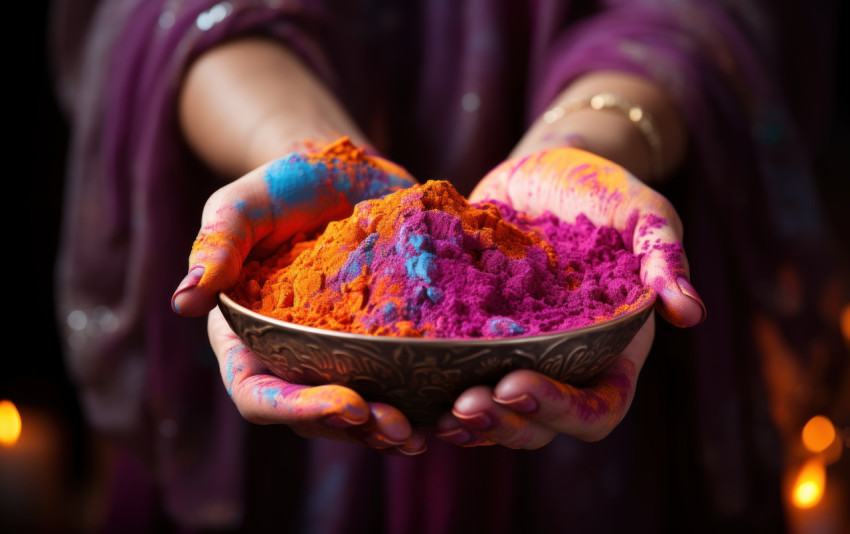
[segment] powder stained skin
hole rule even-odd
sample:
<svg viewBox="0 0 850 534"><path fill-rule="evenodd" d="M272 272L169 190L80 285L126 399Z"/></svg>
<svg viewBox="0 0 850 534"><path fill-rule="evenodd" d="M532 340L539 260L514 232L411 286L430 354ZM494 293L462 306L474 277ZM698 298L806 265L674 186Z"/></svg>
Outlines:
<svg viewBox="0 0 850 534"><path fill-rule="evenodd" d="M446 181L432 181L358 204L349 218L331 223L315 240L302 241L266 260L246 263L231 297L244 306L262 314L288 322L332 330L373 335L452 338L499 338L557 332L588 326L628 311L644 301L645 289L639 278L640 256L632 253L614 228L596 227L582 214L571 225L548 213L532 219L497 201L471 205Z"/></svg>

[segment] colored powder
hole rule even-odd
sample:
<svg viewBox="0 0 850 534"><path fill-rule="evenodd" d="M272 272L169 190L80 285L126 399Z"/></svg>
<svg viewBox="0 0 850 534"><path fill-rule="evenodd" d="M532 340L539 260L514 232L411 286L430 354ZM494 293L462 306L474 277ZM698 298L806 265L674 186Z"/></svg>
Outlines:
<svg viewBox="0 0 850 534"><path fill-rule="evenodd" d="M533 219L497 201L471 205L446 181L433 181L358 204L349 218L331 223L315 240L302 241L266 260L246 263L231 296L246 308L283 321L331 330L374 335L451 338L497 338L565 331L594 324L626 312L645 302L647 293L639 278L640 256L632 253L614 228L595 226L582 214L571 225L548 213Z"/></svg>

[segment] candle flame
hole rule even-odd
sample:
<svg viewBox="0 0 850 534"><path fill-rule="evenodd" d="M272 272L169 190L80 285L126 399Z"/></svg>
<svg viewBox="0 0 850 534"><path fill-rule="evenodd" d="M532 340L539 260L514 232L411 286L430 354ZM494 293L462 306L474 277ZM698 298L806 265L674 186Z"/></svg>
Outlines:
<svg viewBox="0 0 850 534"><path fill-rule="evenodd" d="M844 337L850 343L850 304L846 304L841 313L840 323L840 327Z"/></svg>
<svg viewBox="0 0 850 534"><path fill-rule="evenodd" d="M825 467L823 461L820 457L814 457L807 461L800 470L793 488L792 501L795 506L802 509L814 507L819 503L823 495L826 478Z"/></svg>
<svg viewBox="0 0 850 534"><path fill-rule="evenodd" d="M20 415L14 403L8 400L2 400L0 403L0 445L11 447L17 442L21 432L21 420Z"/></svg>
<svg viewBox="0 0 850 534"><path fill-rule="evenodd" d="M835 428L830 419L824 416L819 415L811 418L802 429L802 441L805 447L811 452L818 453L827 449L833 442L836 436Z"/></svg>

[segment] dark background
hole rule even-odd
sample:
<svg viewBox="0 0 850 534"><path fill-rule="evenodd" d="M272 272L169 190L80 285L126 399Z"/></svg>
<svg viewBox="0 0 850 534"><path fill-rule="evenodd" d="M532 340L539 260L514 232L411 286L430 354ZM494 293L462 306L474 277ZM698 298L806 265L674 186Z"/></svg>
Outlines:
<svg viewBox="0 0 850 534"><path fill-rule="evenodd" d="M33 454L52 458L38 467L39 475L11 476L24 471L13 451L0 447L0 532L63 532L90 531L97 512L102 460L97 439L87 431L76 395L65 371L54 313L53 271L58 239L68 126L57 105L51 84L47 54L48 1L29 0L4 7L7 25L4 34L6 74L3 78L3 107L7 137L2 141L5 162L3 223L4 298L6 309L2 315L6 338L0 358L0 398L14 401L23 418L20 446L30 449L33 436L42 442Z"/></svg>
<svg viewBox="0 0 850 534"><path fill-rule="evenodd" d="M13 121L5 124L9 141L3 142L7 168L4 219L5 250L3 276L6 281L4 322L6 339L0 367L0 399L12 399L25 414L24 431L26 432L26 414L47 415L56 423L55 444L60 460L51 469L55 477L48 488L35 489L36 500L21 498L0 480L0 531L8 518L27 518L27 530L60 531L88 530L99 506L103 467L98 440L86 430L77 397L64 369L54 313L53 271L59 232L67 131L67 124L57 106L50 81L46 34L48 11L47 1L18 2L19 15L12 14L8 30L5 37L8 56L4 108ZM823 92L836 96L827 150L817 156L818 182L823 194L826 212L846 248L850 234L850 172L843 160L850 156L850 135L848 131L848 97L850 86L840 75L848 70L847 8L836 23L838 28L832 61L836 68L836 84ZM6 452L0 448L0 461Z"/></svg>

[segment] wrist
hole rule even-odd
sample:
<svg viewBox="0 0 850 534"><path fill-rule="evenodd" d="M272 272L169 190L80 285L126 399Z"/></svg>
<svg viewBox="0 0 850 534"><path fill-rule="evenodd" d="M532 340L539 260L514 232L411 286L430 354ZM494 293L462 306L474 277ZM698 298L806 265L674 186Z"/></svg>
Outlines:
<svg viewBox="0 0 850 534"><path fill-rule="evenodd" d="M645 181L658 181L676 169L682 160L685 148L685 131L677 110L662 90L651 82L630 74L614 72L596 72L578 79L562 92L532 126L511 155L516 156L555 146L575 146L595 153L621 165Z"/></svg>
<svg viewBox="0 0 850 534"><path fill-rule="evenodd" d="M616 113L600 113L592 109L581 109L562 119L564 123L559 127L564 131L577 133L570 134L576 141L571 145L599 155L620 165L636 176L648 181L660 176L662 172L656 154L651 150L641 132L623 115Z"/></svg>
<svg viewBox="0 0 850 534"><path fill-rule="evenodd" d="M183 82L179 103L181 128L189 145L208 166L222 176L230 178L242 175L264 163L296 151L301 151L310 143L320 148L343 136L348 136L361 146L365 137L336 97L297 55L278 42L263 37L247 37L224 43L204 53L189 68Z"/></svg>
<svg viewBox="0 0 850 534"><path fill-rule="evenodd" d="M287 120L287 115L279 116L272 114L262 120L252 131L246 143L246 147L242 169L243 173L248 172L268 162L293 153L318 153L346 136L355 147L370 150L369 146L358 132L351 132L344 134L335 131L329 126L321 127L322 122L320 118L314 121L309 121L300 127Z"/></svg>

